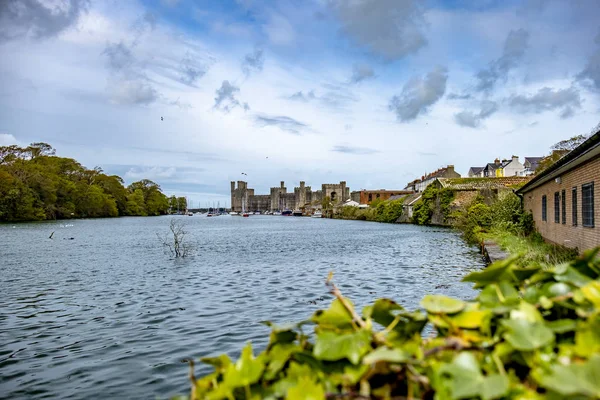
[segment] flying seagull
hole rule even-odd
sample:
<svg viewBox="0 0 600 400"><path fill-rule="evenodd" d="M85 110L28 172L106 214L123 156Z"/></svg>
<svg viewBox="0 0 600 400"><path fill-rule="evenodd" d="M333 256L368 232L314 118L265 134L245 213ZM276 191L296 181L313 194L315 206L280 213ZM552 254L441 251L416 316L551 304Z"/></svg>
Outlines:
<svg viewBox="0 0 600 400"><path fill-rule="evenodd" d="M163 121L163 117L161 115L161 121Z"/></svg>

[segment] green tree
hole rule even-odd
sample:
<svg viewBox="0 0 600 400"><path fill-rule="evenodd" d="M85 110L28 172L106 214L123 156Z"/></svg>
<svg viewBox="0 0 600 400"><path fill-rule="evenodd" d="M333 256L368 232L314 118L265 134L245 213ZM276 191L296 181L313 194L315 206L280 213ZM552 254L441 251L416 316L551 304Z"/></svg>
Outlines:
<svg viewBox="0 0 600 400"><path fill-rule="evenodd" d="M187 199L184 197L178 197L177 199L178 209L182 212L186 211L187 209Z"/></svg>

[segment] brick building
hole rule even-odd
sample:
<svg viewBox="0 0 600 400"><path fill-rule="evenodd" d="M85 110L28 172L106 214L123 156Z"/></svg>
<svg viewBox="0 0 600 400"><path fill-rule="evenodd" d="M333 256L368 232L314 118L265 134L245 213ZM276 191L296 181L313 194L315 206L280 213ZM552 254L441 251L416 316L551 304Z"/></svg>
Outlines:
<svg viewBox="0 0 600 400"><path fill-rule="evenodd" d="M365 190L355 191L351 193L351 199L361 204L371 204L371 202L377 199L384 200L389 200L392 196L413 194L413 190L387 190L381 189L379 190Z"/></svg>
<svg viewBox="0 0 600 400"><path fill-rule="evenodd" d="M600 130L579 146L570 152L517 191L522 198L525 210L530 211L533 215L537 231L548 241L572 248L576 248L581 251L600 246Z"/></svg>

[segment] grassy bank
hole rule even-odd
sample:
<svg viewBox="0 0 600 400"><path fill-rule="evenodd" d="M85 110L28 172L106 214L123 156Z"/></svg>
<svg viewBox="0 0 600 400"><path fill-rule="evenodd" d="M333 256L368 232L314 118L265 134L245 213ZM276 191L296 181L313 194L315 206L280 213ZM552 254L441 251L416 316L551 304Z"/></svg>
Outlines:
<svg viewBox="0 0 600 400"><path fill-rule="evenodd" d="M372 202L369 208L361 209L357 207L347 206L343 206L334 213L334 218L338 219L355 220L359 220L390 223L394 223L402 216L403 208L403 199L396 200L390 200L384 201L376 200Z"/></svg>

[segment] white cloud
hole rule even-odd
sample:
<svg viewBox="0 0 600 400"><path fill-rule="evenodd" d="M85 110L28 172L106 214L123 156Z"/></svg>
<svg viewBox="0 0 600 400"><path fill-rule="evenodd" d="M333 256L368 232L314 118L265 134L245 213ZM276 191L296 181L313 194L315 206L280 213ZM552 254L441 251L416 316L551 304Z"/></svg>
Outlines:
<svg viewBox="0 0 600 400"><path fill-rule="evenodd" d="M158 167L154 167L146 168L132 168L128 170L125 174L124 178L130 180L135 180L146 179L155 180L159 181L167 178L171 178L175 176L178 170L174 167Z"/></svg>
<svg viewBox="0 0 600 400"><path fill-rule="evenodd" d="M20 143L12 134L0 133L0 146L18 145L22 145Z"/></svg>

